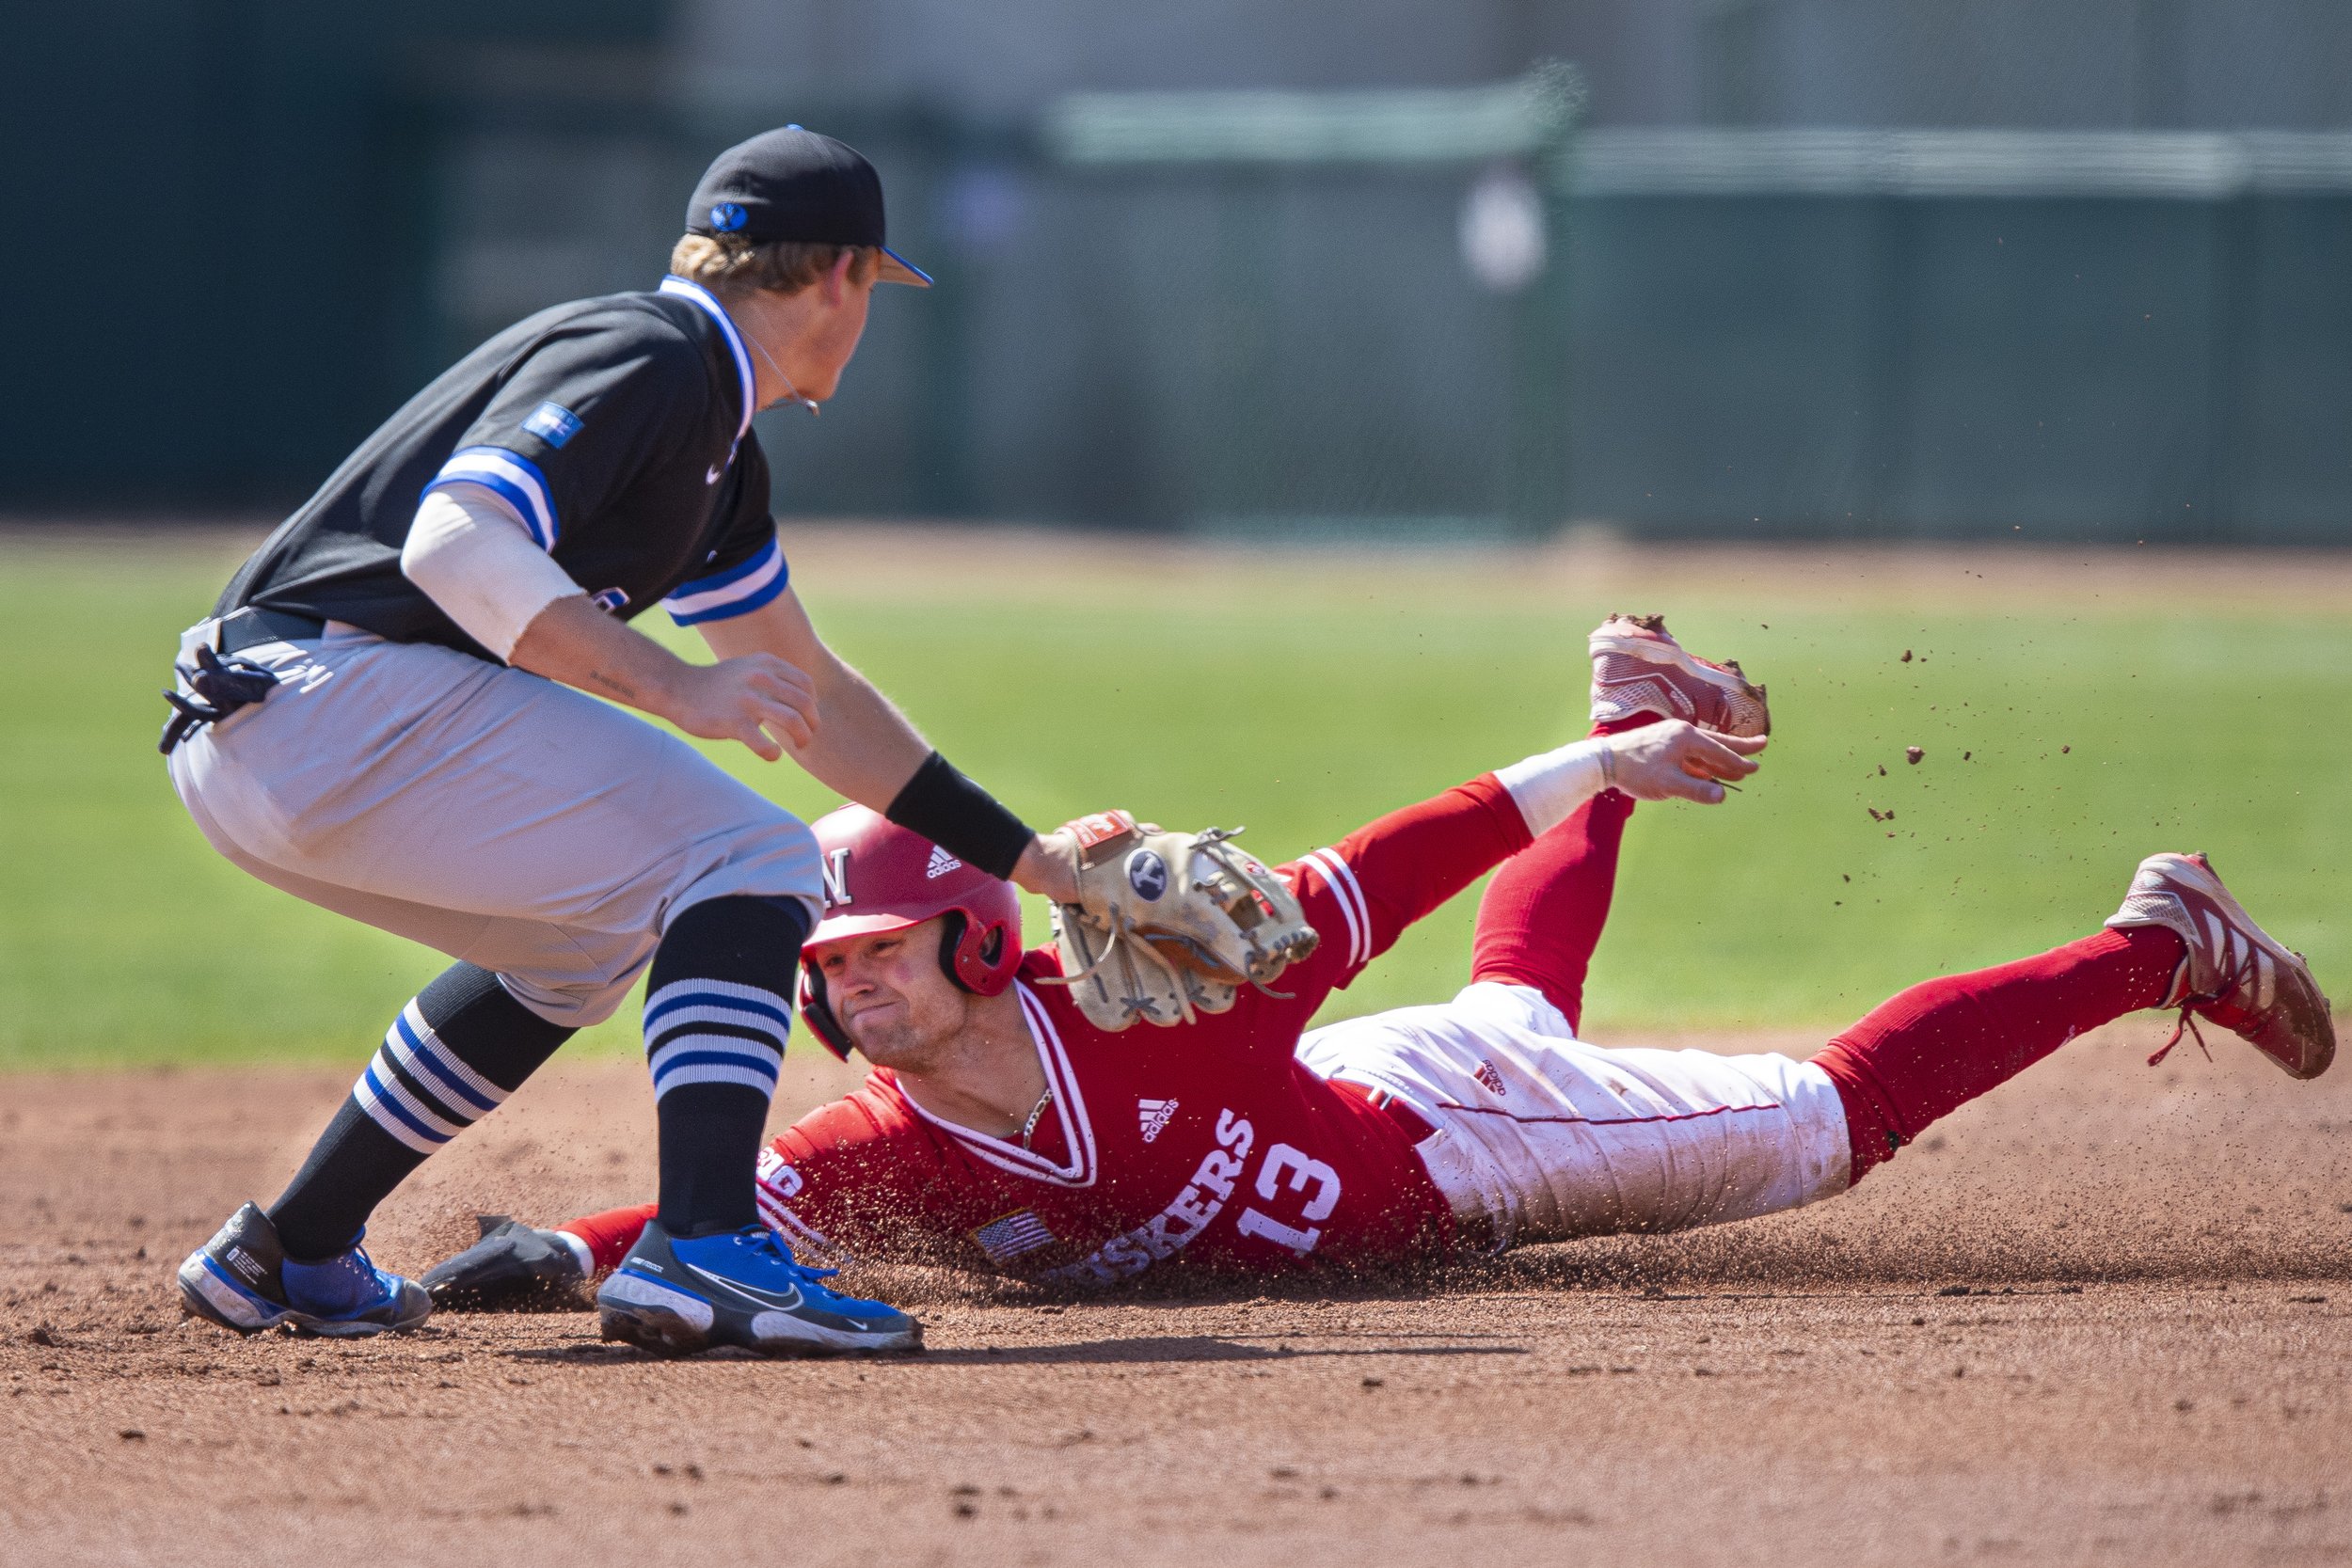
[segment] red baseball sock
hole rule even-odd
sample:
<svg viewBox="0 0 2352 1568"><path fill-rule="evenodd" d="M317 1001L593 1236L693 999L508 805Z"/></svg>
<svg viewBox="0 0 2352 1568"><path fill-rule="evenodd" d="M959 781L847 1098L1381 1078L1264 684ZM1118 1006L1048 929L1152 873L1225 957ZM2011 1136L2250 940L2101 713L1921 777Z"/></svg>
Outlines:
<svg viewBox="0 0 2352 1568"><path fill-rule="evenodd" d="M579 1238L587 1243L594 1259L594 1274L600 1275L613 1270L638 1240L645 1224L655 1216L659 1206L649 1203L566 1221L555 1227Z"/></svg>
<svg viewBox="0 0 2352 1568"><path fill-rule="evenodd" d="M1624 828L1636 804L1630 797L1612 789L1594 798L1497 869L1480 901L1473 942L1472 979L1527 986L1540 990L1575 1028L1581 1022L1582 991L1592 956L1607 921ZM1596 728L1594 735L1616 734L1657 721L1655 716L1642 715Z"/></svg>
<svg viewBox="0 0 2352 1568"><path fill-rule="evenodd" d="M2028 959L1915 985L1879 1006L1813 1058L1837 1085L1847 1117L1851 1143L1851 1181L1856 1181L1942 1117L2008 1080L2085 1030L2161 1003L2185 950L2180 937L2163 927L2107 929Z"/></svg>

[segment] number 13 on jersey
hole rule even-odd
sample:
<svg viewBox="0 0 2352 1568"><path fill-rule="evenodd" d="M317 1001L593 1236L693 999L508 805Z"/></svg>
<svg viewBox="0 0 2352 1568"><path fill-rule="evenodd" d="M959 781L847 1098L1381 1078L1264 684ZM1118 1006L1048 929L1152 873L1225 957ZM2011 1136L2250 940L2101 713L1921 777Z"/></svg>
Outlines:
<svg viewBox="0 0 2352 1568"><path fill-rule="evenodd" d="M1235 1220L1237 1233L1272 1242L1303 1256L1312 1250L1322 1235L1313 1223L1328 1218L1337 1207L1342 1192L1340 1178L1331 1166L1287 1144L1276 1143L1267 1149L1253 1185L1258 1197L1272 1203L1281 1201L1285 1194L1304 1195L1298 1217L1308 1223L1301 1227L1280 1222L1255 1206L1245 1207Z"/></svg>

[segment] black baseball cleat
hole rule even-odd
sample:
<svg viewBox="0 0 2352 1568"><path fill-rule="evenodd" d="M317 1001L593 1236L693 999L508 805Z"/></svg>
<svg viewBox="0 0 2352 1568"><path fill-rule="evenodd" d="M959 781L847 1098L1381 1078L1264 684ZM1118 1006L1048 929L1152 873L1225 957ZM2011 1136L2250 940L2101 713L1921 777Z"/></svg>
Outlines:
<svg viewBox="0 0 2352 1568"><path fill-rule="evenodd" d="M356 1245L328 1259L309 1262L288 1259L271 1221L249 1201L204 1245L184 1260L176 1276L188 1311L237 1333L248 1335L274 1328L324 1337L353 1338L417 1327L430 1316L434 1304L417 1283L375 1267L362 1247Z"/></svg>
<svg viewBox="0 0 2352 1568"><path fill-rule="evenodd" d="M647 1223L636 1244L596 1292L601 1336L665 1355L688 1354L721 1346L737 1346L768 1354L797 1356L918 1352L923 1346L919 1322L883 1304L838 1295L821 1283L837 1271L803 1267L774 1232L756 1226L706 1237L674 1241L657 1219Z"/></svg>
<svg viewBox="0 0 2352 1568"><path fill-rule="evenodd" d="M420 1280L437 1309L460 1311L564 1311L590 1307L589 1274L573 1241L560 1232L533 1227L502 1215L477 1216L483 1232L476 1243L427 1269Z"/></svg>

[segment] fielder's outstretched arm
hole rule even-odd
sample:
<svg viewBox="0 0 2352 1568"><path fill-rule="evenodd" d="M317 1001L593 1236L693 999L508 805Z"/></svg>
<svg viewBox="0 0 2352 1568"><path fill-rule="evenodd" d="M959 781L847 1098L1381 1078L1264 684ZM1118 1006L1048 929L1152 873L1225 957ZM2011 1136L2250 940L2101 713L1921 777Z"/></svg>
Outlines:
<svg viewBox="0 0 2352 1568"><path fill-rule="evenodd" d="M604 610L527 531L509 501L476 485L453 483L428 494L420 506L402 553L402 571L469 635L508 664L662 718L703 738L739 740L771 761L783 755L783 737L804 742L811 734L817 700L806 676L782 658L764 656L710 666L691 664Z"/></svg>
<svg viewBox="0 0 2352 1568"><path fill-rule="evenodd" d="M770 761L781 758L787 744L806 742L813 736L819 703L806 674L783 659L763 655L709 665L691 664L601 610L583 594L551 600L532 620L508 656L512 665L670 721L688 733L707 739L736 739Z"/></svg>
<svg viewBox="0 0 2352 1568"><path fill-rule="evenodd" d="M509 505L473 486L452 486L426 496L403 555L402 569L469 635L511 665L657 716L701 738L737 740L771 762L789 752L820 782L946 846L953 853L1054 898L1075 898L1074 857L1065 843L1041 839L937 754L893 705L824 644L788 587L742 612L695 623L719 659L712 665L690 663L602 610L529 535Z"/></svg>
<svg viewBox="0 0 2352 1568"><path fill-rule="evenodd" d="M893 703L822 641L794 592L788 589L752 612L697 626L723 665L768 657L806 677L814 695L813 735L787 734L787 749L810 774L838 793L930 837L977 865L989 863L940 829L961 808L954 797L977 789L947 765ZM1010 869L1010 880L1057 900L1078 896L1072 851L1030 834Z"/></svg>
<svg viewBox="0 0 2352 1568"><path fill-rule="evenodd" d="M813 736L790 737L786 749L814 777L847 799L881 811L886 808L933 750L893 704L821 640L794 591L789 589L751 613L697 626L721 661L767 656L805 673L815 699Z"/></svg>

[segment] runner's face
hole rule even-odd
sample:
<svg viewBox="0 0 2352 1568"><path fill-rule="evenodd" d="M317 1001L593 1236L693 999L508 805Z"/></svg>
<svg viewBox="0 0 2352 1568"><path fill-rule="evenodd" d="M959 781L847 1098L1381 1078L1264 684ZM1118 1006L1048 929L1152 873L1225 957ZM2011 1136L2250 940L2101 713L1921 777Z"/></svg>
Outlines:
<svg viewBox="0 0 2352 1568"><path fill-rule="evenodd" d="M804 957L823 975L833 1012L858 1049L875 1065L918 1073L941 1059L965 1025L969 997L946 977L938 961L944 919L934 919L900 929L849 938L810 950Z"/></svg>

